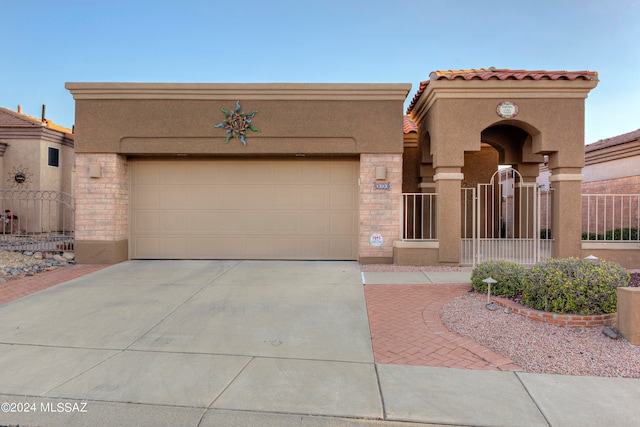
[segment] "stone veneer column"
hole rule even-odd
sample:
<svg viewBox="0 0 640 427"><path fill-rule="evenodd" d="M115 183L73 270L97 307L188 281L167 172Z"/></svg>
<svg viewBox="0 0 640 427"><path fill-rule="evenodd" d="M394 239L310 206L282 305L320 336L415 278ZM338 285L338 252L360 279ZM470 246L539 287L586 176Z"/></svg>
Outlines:
<svg viewBox="0 0 640 427"><path fill-rule="evenodd" d="M461 261L461 226L462 222L461 217L461 183L464 178L460 167L438 167L434 176L436 186L438 209L437 217L438 223L438 231L439 249L438 260L440 264L444 264L459 265Z"/></svg>
<svg viewBox="0 0 640 427"><path fill-rule="evenodd" d="M128 259L128 232L129 175L126 157L118 154L91 154L77 153L76 158L76 180L75 245L76 259L78 263L102 263L111 264L123 261ZM93 166L93 173L99 172L99 176L90 177L90 170Z"/></svg>
<svg viewBox="0 0 640 427"><path fill-rule="evenodd" d="M582 213L582 190L581 185L584 175L579 173L581 169L567 168L552 169L550 181L554 190L552 194L552 235L554 239L553 252L552 257L558 258L581 257Z"/></svg>
<svg viewBox="0 0 640 427"><path fill-rule="evenodd" d="M393 241L399 239L400 227L400 200L402 192L402 154L361 154L360 159L360 228L359 259L361 263L393 263ZM376 181L376 167L386 167L386 180ZM374 233L383 236L383 245L377 246L371 244L371 237ZM375 182L389 183L389 190L375 190Z"/></svg>

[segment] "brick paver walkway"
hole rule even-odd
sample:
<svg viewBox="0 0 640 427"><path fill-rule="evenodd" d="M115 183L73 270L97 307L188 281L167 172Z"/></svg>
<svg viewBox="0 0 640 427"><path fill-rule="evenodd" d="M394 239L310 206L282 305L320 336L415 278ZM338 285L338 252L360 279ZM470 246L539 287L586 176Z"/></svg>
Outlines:
<svg viewBox="0 0 640 427"><path fill-rule="evenodd" d="M365 293L375 359L375 363L413 365L488 370L520 370L521 368L512 361L469 339L457 335L449 331L441 322L439 312L445 304L458 296L466 294L470 288L468 284L434 284L430 285L365 285Z"/></svg>
<svg viewBox="0 0 640 427"><path fill-rule="evenodd" d="M79 264L60 268L50 271L39 273L32 276L9 280L6 283L0 284L0 305L34 293L64 282L77 278L101 269L107 267L107 265Z"/></svg>

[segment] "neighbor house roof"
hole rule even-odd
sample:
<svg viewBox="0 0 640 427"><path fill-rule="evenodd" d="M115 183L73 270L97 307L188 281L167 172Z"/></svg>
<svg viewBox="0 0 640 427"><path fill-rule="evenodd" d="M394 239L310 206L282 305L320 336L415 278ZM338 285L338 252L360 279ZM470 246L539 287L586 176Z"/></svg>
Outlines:
<svg viewBox="0 0 640 427"><path fill-rule="evenodd" d="M627 143L640 140L640 129L637 130L609 138L603 139L591 144L588 144L585 148L585 152L591 152L604 149L610 147Z"/></svg>
<svg viewBox="0 0 640 427"><path fill-rule="evenodd" d="M46 118L43 120L27 115L23 113L0 107L0 127L44 127L64 133L72 134L72 130L54 123Z"/></svg>
<svg viewBox="0 0 640 427"><path fill-rule="evenodd" d="M46 118L43 120L15 111L6 108L0 107L0 136L7 138L31 138L35 137L44 139L53 142L58 142L66 145L73 146L74 140L74 136L71 129L56 124Z"/></svg>
<svg viewBox="0 0 640 427"><path fill-rule="evenodd" d="M640 129L634 131L609 138L600 140L594 143L585 146L585 164L590 165L618 159L633 158L640 156Z"/></svg>
<svg viewBox="0 0 640 427"><path fill-rule="evenodd" d="M489 79L501 80L598 80L598 76L597 72L589 71L557 71L535 70L537 71L524 70L498 69L494 67L488 68L439 71L430 72L429 80L421 82L418 90L407 109L407 113L411 112L422 95L427 88L430 81L441 80L491 80Z"/></svg>

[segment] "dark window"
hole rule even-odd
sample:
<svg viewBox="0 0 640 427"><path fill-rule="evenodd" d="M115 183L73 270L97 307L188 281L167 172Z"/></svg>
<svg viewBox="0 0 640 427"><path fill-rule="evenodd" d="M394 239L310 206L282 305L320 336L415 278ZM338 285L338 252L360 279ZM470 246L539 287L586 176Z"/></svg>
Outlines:
<svg viewBox="0 0 640 427"><path fill-rule="evenodd" d="M48 147L48 166L59 167L59 154L60 150L57 148L52 147Z"/></svg>

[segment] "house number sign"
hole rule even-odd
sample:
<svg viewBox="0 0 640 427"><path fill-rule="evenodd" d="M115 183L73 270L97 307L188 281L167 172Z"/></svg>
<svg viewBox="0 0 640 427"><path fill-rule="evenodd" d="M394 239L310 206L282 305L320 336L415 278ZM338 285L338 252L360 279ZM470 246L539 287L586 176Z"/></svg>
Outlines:
<svg viewBox="0 0 640 427"><path fill-rule="evenodd" d="M382 235L378 233L377 233L370 235L370 245L376 247L382 246L383 242L384 244L384 239Z"/></svg>
<svg viewBox="0 0 640 427"><path fill-rule="evenodd" d="M377 182L375 183L374 184L374 189L377 190L390 190L390 183L388 182Z"/></svg>

